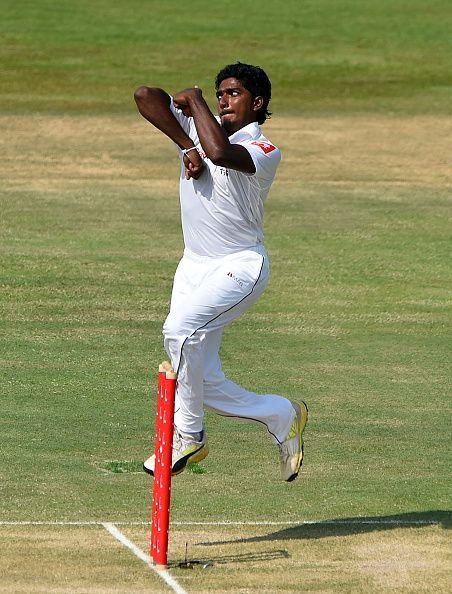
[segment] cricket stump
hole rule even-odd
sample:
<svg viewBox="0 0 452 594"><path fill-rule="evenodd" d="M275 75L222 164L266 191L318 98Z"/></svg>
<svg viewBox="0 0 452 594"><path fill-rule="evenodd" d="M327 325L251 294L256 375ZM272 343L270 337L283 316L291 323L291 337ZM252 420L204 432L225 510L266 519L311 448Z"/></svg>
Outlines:
<svg viewBox="0 0 452 594"><path fill-rule="evenodd" d="M155 565L160 568L166 568L168 559L169 519L170 515L171 491L172 451L174 414L174 406L177 375L167 361L159 365L156 422L156 436L152 520L150 547L150 555Z"/></svg>

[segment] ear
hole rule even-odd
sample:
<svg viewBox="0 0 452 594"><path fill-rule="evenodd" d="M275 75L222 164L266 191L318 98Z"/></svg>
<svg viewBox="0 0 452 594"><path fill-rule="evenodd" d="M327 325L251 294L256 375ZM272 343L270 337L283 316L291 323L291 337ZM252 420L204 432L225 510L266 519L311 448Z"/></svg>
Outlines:
<svg viewBox="0 0 452 594"><path fill-rule="evenodd" d="M254 111L258 111L263 107L264 101L262 96L256 96L253 101L253 109Z"/></svg>

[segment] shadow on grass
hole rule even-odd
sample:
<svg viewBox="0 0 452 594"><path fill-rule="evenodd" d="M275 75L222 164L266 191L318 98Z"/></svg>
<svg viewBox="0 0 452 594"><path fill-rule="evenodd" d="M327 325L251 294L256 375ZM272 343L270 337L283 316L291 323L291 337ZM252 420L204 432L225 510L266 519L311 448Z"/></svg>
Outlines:
<svg viewBox="0 0 452 594"><path fill-rule="evenodd" d="M434 525L439 525L446 529L450 529L452 524L452 511L428 511L426 512L416 512L385 516L341 518L300 524L289 527L266 535L221 541L196 543L201 546L206 546L235 543L245 543L301 539L317 539L338 536L347 536L357 534L389 530L396 528L419 528Z"/></svg>
<svg viewBox="0 0 452 594"><path fill-rule="evenodd" d="M244 563L268 561L279 559L284 559L291 558L287 550L279 549L278 550L262 551L257 552L218 556L206 558L198 558L194 560L188 559L182 562L176 562L170 565L172 568L191 569L197 566L201 566L206 568L212 565L220 565L232 563Z"/></svg>

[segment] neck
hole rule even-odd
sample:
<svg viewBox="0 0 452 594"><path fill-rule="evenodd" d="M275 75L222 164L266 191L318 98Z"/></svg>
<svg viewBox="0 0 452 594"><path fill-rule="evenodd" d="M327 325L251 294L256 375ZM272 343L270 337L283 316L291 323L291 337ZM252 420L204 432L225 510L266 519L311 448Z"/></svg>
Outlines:
<svg viewBox="0 0 452 594"><path fill-rule="evenodd" d="M228 137L231 136L236 132L251 123L255 122L257 120L249 120L251 121L242 122L244 123L234 125L234 124L227 122L222 123L222 126L226 133L227 133Z"/></svg>

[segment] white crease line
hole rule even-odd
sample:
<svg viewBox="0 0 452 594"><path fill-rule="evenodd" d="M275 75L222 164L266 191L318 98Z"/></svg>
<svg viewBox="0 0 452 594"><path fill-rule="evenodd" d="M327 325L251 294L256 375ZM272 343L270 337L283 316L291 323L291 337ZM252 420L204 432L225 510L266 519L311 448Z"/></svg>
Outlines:
<svg viewBox="0 0 452 594"><path fill-rule="evenodd" d="M409 526L416 525L433 525L441 523L441 519L422 520L396 519L364 519L355 518L353 519L321 520L267 521L192 521L172 521L170 525L183 527L184 526L286 526L309 525L325 526L332 525L405 525ZM0 526L104 526L110 522L92 521L0 521ZM136 522L116 521L113 525L120 526L144 526L149 525L149 522Z"/></svg>
<svg viewBox="0 0 452 594"><path fill-rule="evenodd" d="M190 522L179 522L177 521L171 522L171 525L180 526L273 526L288 525L292 526L303 525L352 525L356 524L361 525L367 524L382 525L423 525L438 524L442 520L402 520L392 519L384 520L348 519L339 520L298 520L290 521L244 521L246 522L234 521Z"/></svg>
<svg viewBox="0 0 452 594"><path fill-rule="evenodd" d="M141 560L157 574L160 578L164 580L169 587L177 594L188 594L168 572L167 570L160 569L154 566L151 558L131 541L113 524L108 522L101 523L101 525L116 539L130 550Z"/></svg>
<svg viewBox="0 0 452 594"><path fill-rule="evenodd" d="M21 526L25 526L29 525L34 526L102 526L104 523L97 521L0 521L0 525Z"/></svg>

